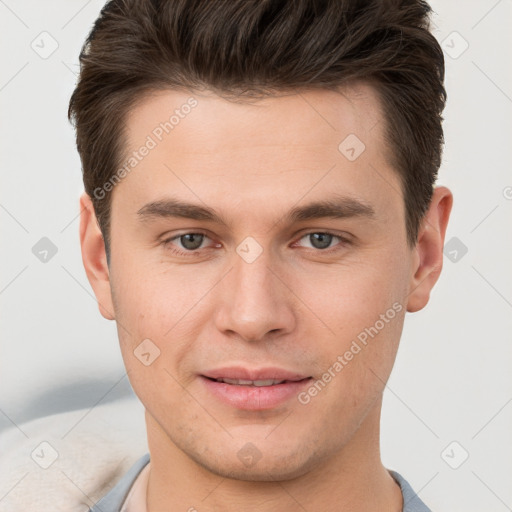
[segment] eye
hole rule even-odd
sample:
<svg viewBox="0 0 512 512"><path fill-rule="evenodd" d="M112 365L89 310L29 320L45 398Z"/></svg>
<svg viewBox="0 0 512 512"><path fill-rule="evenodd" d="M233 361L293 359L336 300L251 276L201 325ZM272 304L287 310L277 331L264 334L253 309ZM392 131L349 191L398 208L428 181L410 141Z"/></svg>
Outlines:
<svg viewBox="0 0 512 512"><path fill-rule="evenodd" d="M205 238L205 235L200 233L188 233L180 236L176 238L182 245L182 247L188 250L195 250L200 248Z"/></svg>
<svg viewBox="0 0 512 512"><path fill-rule="evenodd" d="M213 242L205 233L195 232L189 232L171 237L161 242L164 248L177 255L188 256L201 255L201 249L217 248L222 247L222 244L216 243L207 244L208 241ZM302 236L294 245L329 253L341 249L351 242L344 237L328 232L311 232Z"/></svg>
<svg viewBox="0 0 512 512"><path fill-rule="evenodd" d="M195 253L204 247L203 243L208 240L210 240L207 234L190 232L175 236L171 238L167 239L162 242L165 248L178 255L190 255Z"/></svg>
<svg viewBox="0 0 512 512"><path fill-rule="evenodd" d="M335 241L341 242L341 245L349 244L347 240L340 236L332 233L326 232L313 232L307 234L302 237L299 241L306 240L310 244L309 248L321 250L335 249L337 244L331 246L332 242Z"/></svg>

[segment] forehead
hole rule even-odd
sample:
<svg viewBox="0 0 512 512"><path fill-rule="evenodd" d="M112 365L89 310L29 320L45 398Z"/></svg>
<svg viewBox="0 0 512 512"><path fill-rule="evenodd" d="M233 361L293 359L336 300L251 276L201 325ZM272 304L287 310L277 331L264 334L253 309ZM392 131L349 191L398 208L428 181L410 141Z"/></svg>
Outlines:
<svg viewBox="0 0 512 512"><path fill-rule="evenodd" d="M155 139L165 138L164 143L180 152L190 152L213 151L221 147L247 150L249 142L270 145L281 145L330 146L345 134L354 133L361 139L369 140L370 136L380 138L383 127L381 108L375 88L367 84L357 83L335 91L312 89L266 97L252 101L243 98L225 99L210 91L201 92L170 90L156 91L141 98L136 107L129 112L126 118L128 148L135 147L144 135L152 134ZM186 131L186 140L179 135Z"/></svg>
<svg viewBox="0 0 512 512"><path fill-rule="evenodd" d="M304 90L291 94L267 97L254 102L235 102L222 98L211 92L175 91L158 91L143 98L126 117L126 152L123 163L131 159L134 164L112 195L125 195L126 200L138 205L168 191L195 201L199 199L216 209L219 198L238 206L250 201L253 207L271 201L278 205L284 194L295 202L308 193L310 199L330 191L354 197L360 197L368 203L397 201L397 192L400 188L398 177L388 164L388 149L383 139L384 123L376 90L365 84L354 84L339 91L319 90Z"/></svg>

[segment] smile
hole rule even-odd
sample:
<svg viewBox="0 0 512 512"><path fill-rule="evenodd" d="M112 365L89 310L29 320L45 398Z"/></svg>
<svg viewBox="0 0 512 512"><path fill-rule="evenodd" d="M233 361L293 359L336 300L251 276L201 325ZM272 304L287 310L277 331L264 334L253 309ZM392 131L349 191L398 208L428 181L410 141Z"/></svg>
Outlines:
<svg viewBox="0 0 512 512"><path fill-rule="evenodd" d="M253 380L249 379L213 378L201 375L200 379L205 388L207 393L215 400L231 407L238 409L257 411L258 410L267 410L279 407L285 405L289 401L296 398L299 393L310 383L313 377L306 377L298 380L274 379L259 379Z"/></svg>

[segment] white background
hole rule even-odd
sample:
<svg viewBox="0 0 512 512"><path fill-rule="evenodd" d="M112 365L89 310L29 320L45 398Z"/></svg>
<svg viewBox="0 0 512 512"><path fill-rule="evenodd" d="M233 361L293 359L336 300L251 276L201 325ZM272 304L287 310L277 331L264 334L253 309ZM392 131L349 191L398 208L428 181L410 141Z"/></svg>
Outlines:
<svg viewBox="0 0 512 512"><path fill-rule="evenodd" d="M425 310L407 316L398 358L386 391L382 423L382 454L385 465L402 473L427 504L439 511L487 512L512 510L512 384L511 369L512 342L512 171L512 67L511 0L433 1L435 34L446 50L448 104L445 113L445 153L439 183L452 188L455 203L446 239L467 247L467 253L454 262L445 256L444 271ZM22 1L4 0L0 2L1 59L0 94L1 121L0 146L1 177L0 214L2 233L0 292L2 342L0 364L0 427L7 430L44 415L75 409L92 410L97 405L131 395L118 346L115 324L100 317L81 263L78 235L78 198L82 188L79 158L74 145L74 133L67 119L67 105L75 83L80 47L103 3L97 0ZM59 44L54 53L44 60L30 46L44 30ZM31 249L42 237L48 237L59 251L47 264L38 261ZM461 461L466 451L469 457L457 470L449 467ZM52 40L47 38L45 48L51 48Z"/></svg>

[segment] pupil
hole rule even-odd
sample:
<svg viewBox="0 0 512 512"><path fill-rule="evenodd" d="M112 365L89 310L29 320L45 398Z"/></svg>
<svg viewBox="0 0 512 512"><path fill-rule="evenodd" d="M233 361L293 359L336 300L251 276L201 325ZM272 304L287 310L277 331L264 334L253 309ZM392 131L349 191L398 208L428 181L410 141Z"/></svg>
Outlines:
<svg viewBox="0 0 512 512"><path fill-rule="evenodd" d="M190 233L192 234L187 234L180 237L182 245L187 249L191 250L198 249L201 245L203 238L204 235L196 233Z"/></svg>
<svg viewBox="0 0 512 512"><path fill-rule="evenodd" d="M314 233L310 235L310 240L314 248L323 249L329 247L330 244L332 240L332 235L330 235L326 233Z"/></svg>

